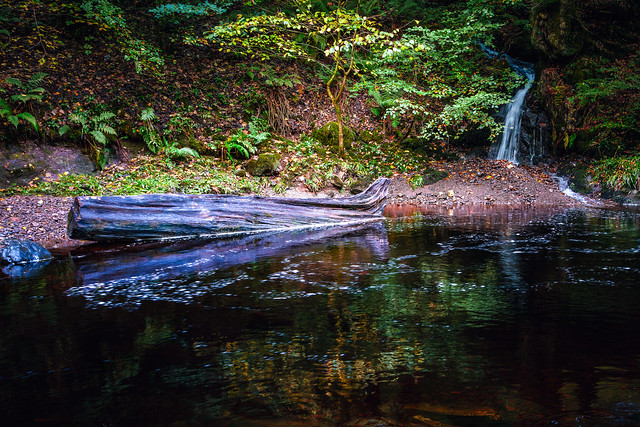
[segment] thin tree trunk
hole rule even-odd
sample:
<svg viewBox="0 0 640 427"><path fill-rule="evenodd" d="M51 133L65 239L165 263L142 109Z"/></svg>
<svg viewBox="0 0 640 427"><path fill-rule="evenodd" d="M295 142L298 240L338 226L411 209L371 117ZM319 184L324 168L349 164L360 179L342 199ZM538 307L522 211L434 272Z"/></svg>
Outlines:
<svg viewBox="0 0 640 427"><path fill-rule="evenodd" d="M342 91L338 90L337 96L333 94L331 87L337 75L338 70L337 66L331 79L327 83L327 92L330 99L334 108L336 116L336 122L338 126L338 145L339 155L342 156L344 155L344 135L342 118L342 114L339 100L340 92Z"/></svg>

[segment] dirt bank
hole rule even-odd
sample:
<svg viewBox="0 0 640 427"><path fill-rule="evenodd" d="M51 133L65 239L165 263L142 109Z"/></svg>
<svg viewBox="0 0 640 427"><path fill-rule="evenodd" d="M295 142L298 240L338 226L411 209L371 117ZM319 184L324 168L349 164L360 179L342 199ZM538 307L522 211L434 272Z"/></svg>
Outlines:
<svg viewBox="0 0 640 427"><path fill-rule="evenodd" d="M435 183L413 189L403 177L393 178L389 202L395 204L446 206L458 206L468 204L501 205L520 207L524 205L533 206L575 206L579 203L562 193L556 182L545 168L525 165L516 166L504 161L474 159L440 164L438 168L448 173L447 177ZM66 235L66 219L72 198L41 196L13 196L0 199L0 242L7 238L30 239L37 242L50 249L57 250L79 245L80 242L70 240ZM305 196L297 192L296 196ZM313 193L306 193L311 197Z"/></svg>
<svg viewBox="0 0 640 427"><path fill-rule="evenodd" d="M401 204L436 205L485 204L518 206L525 205L539 205L574 206L580 204L563 193L547 167L524 165L517 166L503 160L472 159L468 160L441 164L438 168L448 173L447 177L435 183L413 189L404 181L398 181L394 183L392 194L392 202Z"/></svg>

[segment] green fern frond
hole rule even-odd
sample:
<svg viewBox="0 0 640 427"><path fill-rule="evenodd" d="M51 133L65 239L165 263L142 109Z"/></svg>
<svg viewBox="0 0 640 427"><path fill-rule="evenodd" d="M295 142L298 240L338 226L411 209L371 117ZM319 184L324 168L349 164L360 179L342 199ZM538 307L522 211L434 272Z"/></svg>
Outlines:
<svg viewBox="0 0 640 427"><path fill-rule="evenodd" d="M151 121L155 119L156 117L155 113L153 109L154 108L149 107L149 108L144 109L141 114L141 120L146 121Z"/></svg>
<svg viewBox="0 0 640 427"><path fill-rule="evenodd" d="M104 145L108 144L107 143L107 139L104 133L98 130L94 130L89 132L89 134L91 134L96 141Z"/></svg>
<svg viewBox="0 0 640 427"><path fill-rule="evenodd" d="M114 128L109 125L105 123L101 123L97 125L95 130L100 132L106 135L108 134L111 135L117 135L117 133Z"/></svg>
<svg viewBox="0 0 640 427"><path fill-rule="evenodd" d="M23 112L15 116L22 120L24 120L32 125L33 128L37 131L38 131L38 126L36 118L31 114L27 112Z"/></svg>
<svg viewBox="0 0 640 427"><path fill-rule="evenodd" d="M107 121L111 119L116 116L113 112L111 112L107 111L100 114L95 120L97 122L102 122Z"/></svg>
<svg viewBox="0 0 640 427"><path fill-rule="evenodd" d="M29 84L32 86L36 86L40 84L48 74L43 72L38 72L33 74L29 80Z"/></svg>
<svg viewBox="0 0 640 427"><path fill-rule="evenodd" d="M7 84L16 86L20 88L22 88L24 87L22 83L19 79L10 77L10 78L5 79L5 81Z"/></svg>

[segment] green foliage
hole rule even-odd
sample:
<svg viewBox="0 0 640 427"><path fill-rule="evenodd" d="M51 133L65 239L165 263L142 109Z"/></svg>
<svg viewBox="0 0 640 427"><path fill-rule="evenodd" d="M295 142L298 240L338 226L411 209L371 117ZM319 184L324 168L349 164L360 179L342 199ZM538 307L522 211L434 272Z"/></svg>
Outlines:
<svg viewBox="0 0 640 427"><path fill-rule="evenodd" d="M29 80L24 83L19 79L15 78L8 78L4 81L8 84L14 86L17 90L19 92L11 96L11 100L25 104L32 101L40 101L42 100L45 89L40 86L47 74L42 72L38 72L33 74Z"/></svg>
<svg viewBox="0 0 640 427"><path fill-rule="evenodd" d="M4 118L17 129L22 121L30 123L35 131L38 131L38 126L37 121L31 113L27 112L23 112L15 113L11 107L8 102L1 98L0 99L0 118Z"/></svg>
<svg viewBox="0 0 640 427"><path fill-rule="evenodd" d="M118 135L114 127L116 115L113 112L107 111L105 106L101 105L94 105L91 111L78 109L68 115L72 126L80 128L80 139L89 144L92 160L98 169L102 169L106 165L107 159L107 147L110 141ZM59 129L60 135L64 135L72 129L66 125Z"/></svg>
<svg viewBox="0 0 640 427"><path fill-rule="evenodd" d="M117 133L112 126L112 119L115 118L115 114L107 111L94 116L85 111L78 110L70 114L69 117L72 123L79 125L81 130L81 138L89 137L96 143L103 146L107 145L109 136L117 136Z"/></svg>
<svg viewBox="0 0 640 427"><path fill-rule="evenodd" d="M160 19L171 17L177 20L179 18L185 18L187 19L200 16L217 15L224 14L227 10L231 3L230 1L209 3L209 1L204 1L206 2L196 4L174 3L168 3L149 10L149 12L153 14L155 18Z"/></svg>
<svg viewBox="0 0 640 427"><path fill-rule="evenodd" d="M189 141L194 139L196 129L198 128L198 124L188 115L183 111L178 111L174 113L171 113L169 119L162 132L166 138L174 140L184 140Z"/></svg>
<svg viewBox="0 0 640 427"><path fill-rule="evenodd" d="M159 73L159 69L164 65L164 61L158 49L147 42L134 36L134 32L129 27L124 17L124 11L107 0L86 0L81 6L89 20L99 25L103 29L110 30L121 47L126 60L133 61L137 73L141 73L145 71L150 71L154 73Z"/></svg>
<svg viewBox="0 0 640 427"><path fill-rule="evenodd" d="M4 41L1 37L0 40L0 48L4 49L9 45L9 41ZM6 36L8 39L10 35L10 33L8 30L4 29L0 29L0 36Z"/></svg>
<svg viewBox="0 0 640 427"><path fill-rule="evenodd" d="M596 163L593 172L596 180L608 186L617 190L623 189L634 190L640 190L640 155L636 155L602 159Z"/></svg>
<svg viewBox="0 0 640 427"><path fill-rule="evenodd" d="M11 77L4 80L13 90L14 94L10 96L9 100L0 98L0 118L5 118L16 130L22 122L29 123L35 131L39 130L38 122L33 113L33 103L42 101L45 89L39 86L47 75L46 73L39 72L33 74L24 84L20 79ZM0 88L0 93L6 93L5 88ZM20 111L28 108L31 111Z"/></svg>
<svg viewBox="0 0 640 427"><path fill-rule="evenodd" d="M168 141L166 136L160 136L154 124L158 120L152 107L146 107L141 113L140 118L143 124L139 131L142 136L144 141L151 152L156 153L163 152L169 158L183 160L189 158L196 158L200 157L198 152L192 148L188 147L179 147L175 139Z"/></svg>
<svg viewBox="0 0 640 427"><path fill-rule="evenodd" d="M501 26L493 21L494 15L484 2L473 2L481 5L442 12L435 16L437 22L425 23L409 29L390 46L365 62L371 71L354 89L368 91L375 103L374 110L392 123L394 127L406 137L413 131L424 139L432 141L448 141L459 137L469 130L487 128L494 137L500 132L501 126L493 119L492 114L501 105L509 102L511 93L524 82L504 63L491 64L480 50L476 40L490 39L491 34Z"/></svg>
<svg viewBox="0 0 640 427"><path fill-rule="evenodd" d="M163 151L167 156L168 158L173 159L184 160L190 158L199 158L200 156L198 152L193 149L189 147L179 147L175 141L169 142L163 137Z"/></svg>
<svg viewBox="0 0 640 427"><path fill-rule="evenodd" d="M337 187L342 191L348 191L355 182L364 178L376 178L380 176L393 176L399 173L407 174L410 179L428 168L432 158L422 153L414 153L404 148L396 142L383 140L382 135L365 131L358 135L345 156L337 156L322 142L310 135L302 135L298 143L285 140L275 140L276 146L280 152L285 153L287 159L280 174L281 182L275 186L277 191L285 191L287 186L294 182L304 182L307 188L312 191L317 191L330 185Z"/></svg>
<svg viewBox="0 0 640 427"><path fill-rule="evenodd" d="M188 39L187 43L214 44L219 51L262 60L282 59L287 60L295 60L314 65L323 69L326 77L324 84L335 111L340 135L340 152L344 152L342 132L343 121L340 102L348 83L348 78L360 72L356 58L358 54L388 41L392 35L380 30L372 20L338 6L330 10L314 11L310 2L305 0L294 1L297 8L294 16L289 16L284 13L266 14L250 17L238 16L238 20L220 25L212 29L201 39Z"/></svg>
<svg viewBox="0 0 640 427"><path fill-rule="evenodd" d="M225 141L223 157L233 158L235 157L244 158L248 158L257 153L258 147L268 140L272 136L267 130L267 124L262 119L254 119L254 121L250 122L248 130L238 130Z"/></svg>
<svg viewBox="0 0 640 427"><path fill-rule="evenodd" d="M577 84L572 96L568 98L568 102L582 118L583 123L576 131L587 131L591 142L590 146L605 154L612 154L619 151L637 147L637 141L640 136L640 53L636 53L611 63L604 60L592 61L590 65L592 76Z"/></svg>
<svg viewBox="0 0 640 427"><path fill-rule="evenodd" d="M195 194L218 193L239 193L249 191L260 192L260 181L239 177L212 158L188 158L188 167L178 167L164 154L151 157L144 156L133 159L127 169L109 166L97 175L82 175L64 174L54 181L42 181L36 180L26 187L0 191L3 195L18 194L47 194L61 196L94 195L117 195L163 193L173 192Z"/></svg>
<svg viewBox="0 0 640 427"><path fill-rule="evenodd" d="M260 66L256 66L250 67L246 73L249 78L253 80L260 79L265 86L278 88L280 87L289 88L293 88L293 86L302 84L302 82L299 75L295 73L280 73L268 64L263 64Z"/></svg>
<svg viewBox="0 0 640 427"><path fill-rule="evenodd" d="M156 128L155 129L154 121L157 121L157 116L156 116L153 108L149 107L143 110L140 117L144 125L139 129L140 134L141 134L145 143L149 149L153 153L157 153L161 146L161 140Z"/></svg>

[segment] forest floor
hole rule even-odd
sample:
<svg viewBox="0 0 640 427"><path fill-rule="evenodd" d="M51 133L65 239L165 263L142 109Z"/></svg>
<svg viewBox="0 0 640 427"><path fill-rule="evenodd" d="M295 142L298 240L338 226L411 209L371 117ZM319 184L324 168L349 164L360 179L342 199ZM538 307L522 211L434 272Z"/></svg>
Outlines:
<svg viewBox="0 0 640 427"><path fill-rule="evenodd" d="M437 182L416 188L412 188L403 177L393 178L389 198L389 204L443 207L453 207L470 204L511 207L515 208L545 206L565 207L578 206L579 202L563 193L553 176L554 166L536 166L524 165L516 166L506 161L477 159L442 162L437 168L448 173L447 177ZM32 196L16 195L0 199L0 242L6 238L30 239L52 250L62 251L84 243L69 239L66 233L67 215L72 201L72 197ZM331 192L325 191L314 194L301 188L288 191L284 196L303 197L327 197Z"/></svg>

